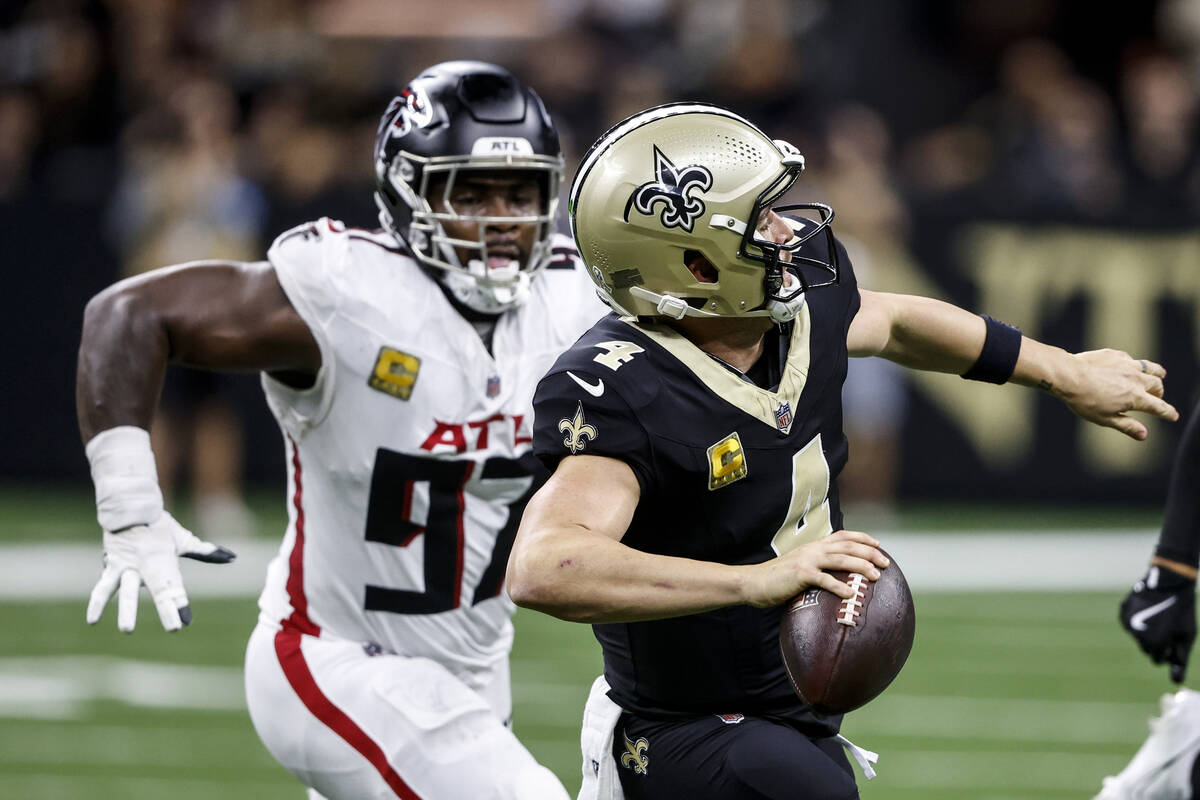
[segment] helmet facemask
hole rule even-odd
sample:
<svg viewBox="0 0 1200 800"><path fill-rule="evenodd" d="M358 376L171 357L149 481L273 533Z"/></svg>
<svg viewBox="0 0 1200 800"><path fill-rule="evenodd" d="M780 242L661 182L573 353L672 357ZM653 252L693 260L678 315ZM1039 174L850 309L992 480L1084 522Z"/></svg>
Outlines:
<svg viewBox="0 0 1200 800"><path fill-rule="evenodd" d="M602 296L620 313L641 317L769 317L777 323L792 319L803 307L806 291L837 283L836 243L830 229L833 210L819 203L780 204L804 168L804 159L792 145L770 138L750 122L726 110L703 103L679 103L651 108L617 124L592 146L576 174L571 193L570 220L581 253ZM690 253L701 254L716 273L696 268ZM794 220L783 215L808 210ZM815 241L823 231L825 242Z"/></svg>
<svg viewBox="0 0 1200 800"><path fill-rule="evenodd" d="M837 284L840 278L837 249L831 226L834 213L830 206L820 203L795 203L776 205L792 187L803 169L803 157L796 153L799 165L793 165L759 196L752 207L749 219L755 223L769 211L779 215L792 231L792 237L781 243L766 235L758 225L746 224L738 257L762 262L764 266L764 308L776 323L790 321L800 311L807 291ZM802 247L821 233L825 236L829 262L799 254ZM785 154L791 146L777 139L776 143ZM817 213L818 220L806 219L805 210Z"/></svg>
<svg viewBox="0 0 1200 800"><path fill-rule="evenodd" d="M425 69L393 101L381 120L375 147L376 201L384 227L405 243L415 258L434 273L460 304L483 314L497 314L519 305L528 295L532 277L551 260L554 222L564 165L554 125L537 95L503 68L482 62L454 60ZM496 181L477 209L456 208L454 194L469 176L481 176L480 185ZM506 192L503 179L518 187L527 175L535 179L541 195L534 204L513 203L520 190L510 193L501 204L494 192Z"/></svg>
<svg viewBox="0 0 1200 800"><path fill-rule="evenodd" d="M527 156L520 159L510 158L490 164L479 159L446 158L429 160L419 166L416 187L403 180L404 166L389 169L389 180L413 210L406 238L415 257L424 265L438 269L440 279L458 301L476 311L488 314L500 313L521 304L528 297L531 278L549 263L562 171L562 160L545 156ZM538 197L532 214L500 216L469 212L454 201L456 185L472 175L487 177L511 176L518 181L525 176L536 177ZM509 228L529 225L535 230L527 252L513 254L511 241L502 246L504 253L489 252L488 230L498 227ZM418 159L410 154L403 154L395 163ZM460 228L457 235L446 229L448 225Z"/></svg>

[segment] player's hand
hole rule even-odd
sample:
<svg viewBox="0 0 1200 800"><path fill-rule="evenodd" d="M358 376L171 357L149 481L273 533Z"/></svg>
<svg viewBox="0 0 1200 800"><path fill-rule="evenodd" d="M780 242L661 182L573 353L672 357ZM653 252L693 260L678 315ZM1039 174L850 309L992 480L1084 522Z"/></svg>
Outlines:
<svg viewBox="0 0 1200 800"><path fill-rule="evenodd" d="M235 559L235 554L226 548L201 540L179 524L169 513L164 513L151 525L138 525L115 533L106 530L103 534L104 569L91 594L86 613L87 622L93 625L97 622L114 591L118 592L117 626L123 632L133 632L136 622L139 586L144 583L151 595L164 628L171 632L191 623L191 614L178 563L180 556L210 563L229 563Z"/></svg>
<svg viewBox="0 0 1200 800"><path fill-rule="evenodd" d="M1151 567L1145 576L1136 582L1120 605L1119 618L1122 625L1134 638L1142 650L1157 664L1166 663L1170 665L1170 678L1176 683L1183 683L1190 653L1197 634L1195 611L1196 581L1162 567Z"/></svg>
<svg viewBox="0 0 1200 800"><path fill-rule="evenodd" d="M1113 428L1140 442L1148 436L1148 430L1143 423L1127 415L1130 411L1143 412L1170 421L1178 420L1178 411L1163 399L1163 380L1167 373L1161 365L1145 359L1135 359L1124 351L1105 349L1079 353L1072 356L1074 366L1064 383L1051 389L1076 415L1096 424Z"/></svg>
<svg viewBox="0 0 1200 800"><path fill-rule="evenodd" d="M747 602L756 607L770 607L786 602L813 585L828 590L843 598L853 597L855 591L847 584L825 570L842 570L859 573L871 580L879 579L879 570L891 563L878 548L879 542L865 532L841 530L815 541L800 546L774 559L754 566L747 587Z"/></svg>

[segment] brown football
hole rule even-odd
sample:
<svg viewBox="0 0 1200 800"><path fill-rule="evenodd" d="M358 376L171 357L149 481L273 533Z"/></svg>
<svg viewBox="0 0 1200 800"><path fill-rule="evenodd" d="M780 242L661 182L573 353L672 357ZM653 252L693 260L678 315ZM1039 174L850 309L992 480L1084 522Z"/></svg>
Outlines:
<svg viewBox="0 0 1200 800"><path fill-rule="evenodd" d="M792 601L782 618L779 639L784 663L794 689L802 700L819 712L827 714L844 713L862 706L880 694L900 672L912 647L915 631L915 616L911 592L897 563L889 555L890 565L881 571L880 580L873 582L860 575L837 570L830 573L858 589L856 598L843 599L824 589L812 588Z"/></svg>

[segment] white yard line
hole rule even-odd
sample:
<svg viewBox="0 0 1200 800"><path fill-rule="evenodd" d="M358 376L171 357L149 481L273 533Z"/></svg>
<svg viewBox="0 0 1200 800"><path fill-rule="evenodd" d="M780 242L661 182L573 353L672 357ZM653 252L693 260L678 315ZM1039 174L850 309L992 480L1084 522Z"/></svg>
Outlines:
<svg viewBox="0 0 1200 800"><path fill-rule="evenodd" d="M0 658L0 716L51 719L77 719L84 716L82 706L90 701L111 700L142 707L208 710L239 710L245 707L242 671L240 667L204 667L132 660L112 657L71 655L67 656Z"/></svg>
<svg viewBox="0 0 1200 800"><path fill-rule="evenodd" d="M1012 699L884 694L865 711L849 715L845 726L849 736L869 748L873 737L916 737L929 742L941 739L968 739L978 742L1104 744L1135 745L1144 736L1146 719L1151 710L1143 702ZM138 707L236 711L245 709L241 667L203 667L100 656L51 656L41 657L0 658L0 717L31 718L53 720L81 720L87 717L86 704L98 701L116 701ZM561 684L529 684L517 678L513 687L518 713L526 715L551 697L556 707L581 705L578 687Z"/></svg>
<svg viewBox="0 0 1200 800"><path fill-rule="evenodd" d="M995 530L939 534L881 533L877 536L896 559L914 591L1021 590L1109 590L1127 587L1141 574L1151 554L1158 532L1150 530L1112 530L1085 532ZM45 600L85 600L101 569L100 543L92 544L0 544L0 601ZM215 567L182 559L184 579L190 597L255 597L261 589L267 564L279 549L277 542L253 540L229 545L239 554L236 562Z"/></svg>
<svg viewBox="0 0 1200 800"><path fill-rule="evenodd" d="M881 533L877 537L902 568L913 591L1028 590L1070 591L1122 589L1129 586L1145 571L1158 535L1157 530L1109 530L1072 532L1054 531L996 530L945 534Z"/></svg>
<svg viewBox="0 0 1200 800"><path fill-rule="evenodd" d="M102 563L99 541L94 546L79 543L11 544L0 545L0 601L47 600L78 600L84 603L101 571ZM185 585L190 599L201 597L256 597L262 589L267 564L279 549L278 543L269 541L244 541L227 545L238 554L233 564L211 565L180 558Z"/></svg>
<svg viewBox="0 0 1200 800"><path fill-rule="evenodd" d="M924 696L885 693L861 711L848 714L844 728L851 739L871 749L871 737L917 737L921 740L953 739L977 742L1069 742L1075 744L1109 744L1136 745L1146 736L1146 719L1155 709L1144 702L1007 698L997 699L974 697Z"/></svg>
<svg viewBox="0 0 1200 800"><path fill-rule="evenodd" d="M887 790L960 790L959 797L980 798L1022 797L1037 796L1034 792L1100 791L1102 777L1122 768L1128 757L1050 750L1040 746L1018 751L905 749L891 748L880 754L877 782L884 797ZM860 780L860 787L865 795L871 796L872 785ZM870 747L870 742L860 742L864 746Z"/></svg>

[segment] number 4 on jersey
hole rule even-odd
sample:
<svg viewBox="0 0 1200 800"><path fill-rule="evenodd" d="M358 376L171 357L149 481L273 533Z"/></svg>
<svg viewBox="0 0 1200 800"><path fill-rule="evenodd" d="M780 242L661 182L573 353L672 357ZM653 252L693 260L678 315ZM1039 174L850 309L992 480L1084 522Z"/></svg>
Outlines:
<svg viewBox="0 0 1200 800"><path fill-rule="evenodd" d="M788 513L782 526L772 540L773 549L781 555L803 544L815 541L832 532L831 515L828 496L831 480L830 469L823 450L821 435L819 434L793 456L792 493Z"/></svg>
<svg viewBox="0 0 1200 800"><path fill-rule="evenodd" d="M614 371L618 370L621 365L633 359L636 354L643 353L644 349L628 341L609 341L597 343L593 346L606 351L595 356L593 360L605 366Z"/></svg>

